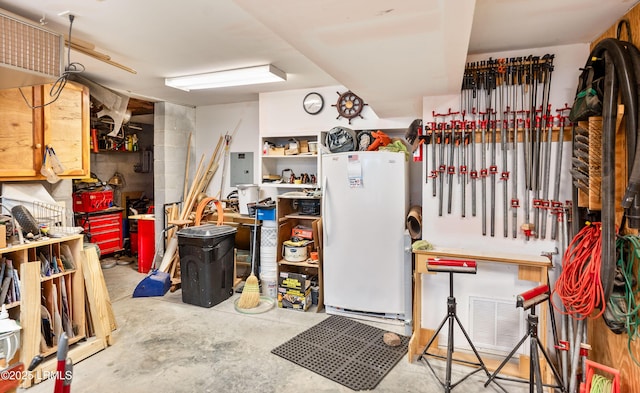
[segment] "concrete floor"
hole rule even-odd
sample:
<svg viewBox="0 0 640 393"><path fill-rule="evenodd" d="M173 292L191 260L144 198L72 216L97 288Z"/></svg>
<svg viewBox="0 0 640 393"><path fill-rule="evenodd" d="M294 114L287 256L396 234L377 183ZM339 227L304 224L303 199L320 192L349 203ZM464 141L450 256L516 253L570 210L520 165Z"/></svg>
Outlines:
<svg viewBox="0 0 640 393"><path fill-rule="evenodd" d="M233 302L238 295L211 308L205 308L183 303L180 290L162 297L132 298L133 288L146 276L134 270L132 265L119 265L103 270L119 328L113 334L115 344L75 365L71 389L76 392L156 392L351 392L352 390L270 353L272 349L327 317L325 313L301 312L275 308L262 314L252 315L241 314L234 309ZM419 363L409 363L405 356L376 387L375 392L440 392L444 390L426 366ZM474 375L453 390L463 392L500 392L494 384L484 389L485 375ZM53 381L49 380L22 391L30 393L53 392ZM517 383L503 384L509 392L517 393L529 391L527 385ZM454 365L454 382L469 369L463 366ZM396 331L392 326L376 324L380 328ZM438 366L444 375L444 362L434 361Z"/></svg>

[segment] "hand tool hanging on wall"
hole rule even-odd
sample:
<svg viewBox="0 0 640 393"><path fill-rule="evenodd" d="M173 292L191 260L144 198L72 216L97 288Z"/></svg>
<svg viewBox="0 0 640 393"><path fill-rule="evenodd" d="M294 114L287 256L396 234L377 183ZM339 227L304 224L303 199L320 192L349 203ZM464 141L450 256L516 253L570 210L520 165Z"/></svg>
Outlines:
<svg viewBox="0 0 640 393"><path fill-rule="evenodd" d="M496 188L496 175L503 183L502 197L503 223L503 237L509 237L509 206L512 210L514 238L518 235L518 209L521 204L521 198L518 192L518 176L514 172L521 162L524 166L524 188L527 219L522 227L527 239L536 235L536 225L528 220L539 221L540 207L531 218L531 195L535 193L535 202L542 204L540 193L545 162L546 150L549 135L547 121L550 111L549 100L553 55L501 59L490 59L466 64L460 100L460 109L464 120L470 121L470 127L453 135L461 135L459 141L454 136L453 141L457 147L455 161L461 169L464 159L471 170L466 174L458 173L459 184L464 188L467 182L471 182L472 215L475 216L477 194L475 190L475 183L479 176L483 184L481 200L483 236L487 234L487 220L491 223L490 235L495 237L496 223L496 203L500 203ZM477 150L473 146L476 141L475 131L484 132L480 139L481 159L480 169L476 169L477 161ZM518 132L523 132L523 159L519 160ZM472 157L468 160L465 138L469 135ZM501 150L500 171L498 173L498 142ZM461 190L462 204L466 203L466 190ZM510 185L512 189L511 199L508 194ZM475 118L476 112L482 117ZM450 152L451 145L444 153ZM466 216L463 206L462 216ZM488 190L487 181L491 182Z"/></svg>
<svg viewBox="0 0 640 393"><path fill-rule="evenodd" d="M471 169L470 173L471 185L471 206L472 216L476 218L477 192L476 184L478 177L478 172L476 166L476 122L475 120L470 123L471 131Z"/></svg>
<svg viewBox="0 0 640 393"><path fill-rule="evenodd" d="M506 110L501 110L499 114L503 115L500 124L500 137L502 169L500 177L503 187L503 237L508 237L508 180L509 178L507 152L507 145L509 125L510 110L509 101L509 87L505 86L509 80L509 75L506 68L504 68L501 74L502 80L500 87L500 108L503 108L506 104ZM503 101L505 94L506 89L506 100Z"/></svg>
<svg viewBox="0 0 640 393"><path fill-rule="evenodd" d="M461 217L466 217L466 190L468 169L467 166L467 148L469 144L470 138L470 125L467 121L463 121L461 129L461 145L460 149L462 150L461 158L459 162L459 172L461 187Z"/></svg>
<svg viewBox="0 0 640 393"><path fill-rule="evenodd" d="M518 209L520 206L520 202L518 196L518 131L520 124L524 124L524 119L518 118L514 118L514 132L512 146L512 164L513 174L511 178L512 180L512 197L510 201L512 212L512 237L517 239L518 231Z"/></svg>
<svg viewBox="0 0 640 393"><path fill-rule="evenodd" d="M487 191L486 182L488 174L488 171L486 167L487 162L486 159L486 135L488 120L480 120L481 136L481 167L480 171L481 185L482 194L481 192L481 210L482 230L482 234L486 235L487 218L486 215Z"/></svg>
<svg viewBox="0 0 640 393"><path fill-rule="evenodd" d="M544 160L542 163L542 191L540 207L541 222L539 234L541 239L546 239L546 231L548 214L550 207L549 194L551 162L552 137L553 131L554 119L551 115L547 122L548 127L545 135L546 143L543 147L544 154L543 156Z"/></svg>
<svg viewBox="0 0 640 393"><path fill-rule="evenodd" d="M436 195L436 181L438 173L437 168L437 144L440 143L438 136L436 132L436 121L429 123L431 151L431 168L430 175L427 176L427 183L428 179L432 179L432 196L435 197ZM428 163L428 160L425 160L425 163Z"/></svg>
<svg viewBox="0 0 640 393"><path fill-rule="evenodd" d="M455 146L459 144L459 139L456 135L456 127L458 127L456 122L452 121L453 126L449 128L449 132L447 137L449 146L448 153L448 164L447 169L448 179L447 212L450 215L452 210L453 186L453 179L456 172L454 162L454 154Z"/></svg>
<svg viewBox="0 0 640 393"><path fill-rule="evenodd" d="M443 202L444 198L443 194L444 190L444 175L446 170L445 159L445 144L447 143L449 134L443 129L445 125L444 123L440 123L439 126L440 132L439 159L440 161L438 169L438 215L442 217L443 211Z"/></svg>
<svg viewBox="0 0 640 393"><path fill-rule="evenodd" d="M499 108L498 103L498 95L497 91L498 77L497 68L492 68L490 72L487 73L488 77L487 82L487 93L488 103L487 112L491 133L491 162L489 168L489 174L491 177L491 190L490 227L490 233L491 237L495 237L495 220L496 188L496 180L497 168L496 163L497 133L497 117L492 115L499 113L493 108ZM492 101L492 96L493 90L497 90L493 96L496 102L495 105ZM490 63L494 64L492 59Z"/></svg>
<svg viewBox="0 0 640 393"><path fill-rule="evenodd" d="M491 237L495 237L495 226L496 204L496 183L497 167L496 163L497 137L497 121L492 119L490 123L491 135L491 162L489 168L489 174L491 177L491 187L490 204L491 202L490 211L490 233Z"/></svg>
<svg viewBox="0 0 640 393"><path fill-rule="evenodd" d="M570 109L565 102L565 108L557 109L558 115L558 139L556 147L556 154L554 182L554 189L552 199L550 202L552 214L556 216L556 219L552 221L551 232L551 240L556 240L559 225L564 218L563 215L564 210L562 204L559 199L562 169L562 157L564 141L564 129L566 122L565 112L570 111Z"/></svg>

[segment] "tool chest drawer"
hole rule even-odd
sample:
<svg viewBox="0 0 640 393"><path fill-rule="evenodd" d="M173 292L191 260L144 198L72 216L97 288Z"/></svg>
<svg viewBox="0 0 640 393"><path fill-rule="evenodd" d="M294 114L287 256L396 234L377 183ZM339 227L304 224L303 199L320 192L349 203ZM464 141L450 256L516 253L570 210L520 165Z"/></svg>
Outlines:
<svg viewBox="0 0 640 393"><path fill-rule="evenodd" d="M122 250L123 235L122 232L122 216L121 212L109 212L103 213L82 214L76 215L76 225L83 227L88 242L96 244L99 247L101 255L110 254Z"/></svg>

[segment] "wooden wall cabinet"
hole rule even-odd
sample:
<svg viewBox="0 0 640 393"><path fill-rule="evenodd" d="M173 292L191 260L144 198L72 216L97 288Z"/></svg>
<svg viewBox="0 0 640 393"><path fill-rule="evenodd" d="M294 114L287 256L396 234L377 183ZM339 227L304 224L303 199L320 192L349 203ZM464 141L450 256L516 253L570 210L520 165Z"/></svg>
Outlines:
<svg viewBox="0 0 640 393"><path fill-rule="evenodd" d="M52 146L65 169L59 176L63 178L80 178L88 176L90 172L90 112L89 88L68 81L57 100L50 105L42 106L53 99L49 94L52 85L46 85L0 90L0 160L3 164L0 168L0 181L27 180L45 180L40 171L42 164L45 146Z"/></svg>

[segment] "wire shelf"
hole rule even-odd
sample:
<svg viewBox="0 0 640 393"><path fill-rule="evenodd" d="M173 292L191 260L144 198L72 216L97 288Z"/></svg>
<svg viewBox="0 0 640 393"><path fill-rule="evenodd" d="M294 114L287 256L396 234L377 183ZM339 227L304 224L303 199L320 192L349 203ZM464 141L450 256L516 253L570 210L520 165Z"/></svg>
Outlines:
<svg viewBox="0 0 640 393"><path fill-rule="evenodd" d="M65 223L66 211L65 207L59 205L41 202L39 201L27 201L8 198L0 196L2 206L4 207L10 212L12 207L22 205L26 207L36 220L41 228L46 226L50 228L57 227L63 227Z"/></svg>

